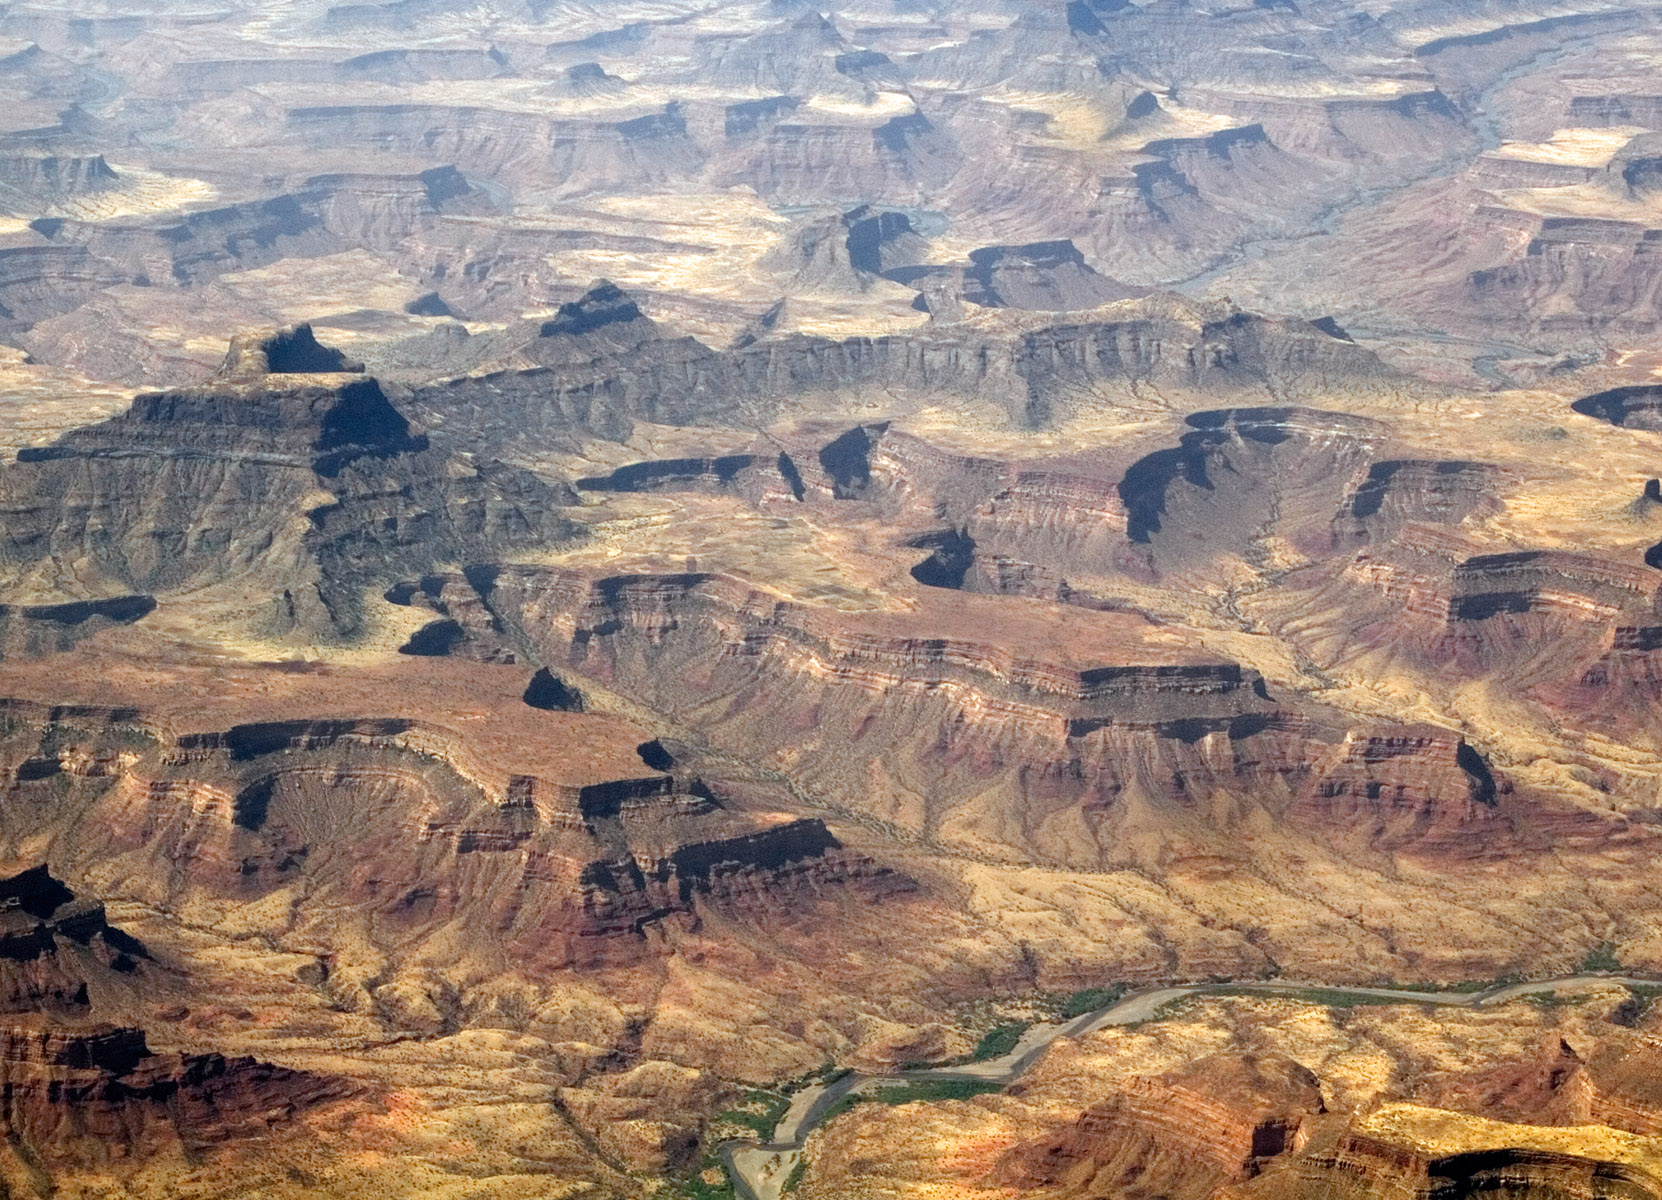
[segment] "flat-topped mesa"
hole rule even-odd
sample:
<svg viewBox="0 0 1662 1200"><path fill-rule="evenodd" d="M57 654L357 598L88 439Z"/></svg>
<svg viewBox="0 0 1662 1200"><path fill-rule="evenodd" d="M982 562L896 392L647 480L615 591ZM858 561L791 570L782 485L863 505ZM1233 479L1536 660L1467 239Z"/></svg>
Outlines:
<svg viewBox="0 0 1662 1200"><path fill-rule="evenodd" d="M675 793L676 781L669 776L594 785L551 783L517 772L472 747L468 740L447 727L406 717L293 719L237 725L222 731L179 734L162 756L169 767L236 769L236 764L255 762L274 755L369 756L366 764L403 759L423 759L438 763L494 805L503 808L534 810L543 820L577 823L585 815L581 801L591 787L625 789L645 797ZM244 804L227 814L237 823L258 825L260 818Z"/></svg>
<svg viewBox="0 0 1662 1200"><path fill-rule="evenodd" d="M250 1058L227 1058L218 1054L154 1054L142 1030L109 1026L61 1028L36 1020L13 1018L0 1022L0 1083L9 1099L0 1126L8 1140L28 1146L32 1156L56 1166L107 1164L111 1157L143 1158L158 1152L194 1153L252 1138L279 1134L301 1113L353 1097L362 1090L348 1080L284 1068Z"/></svg>
<svg viewBox="0 0 1662 1200"><path fill-rule="evenodd" d="M84 1017L124 976L134 976L149 964L150 955L138 940L109 924L102 903L77 895L41 865L0 880L0 1013L48 1013Z"/></svg>
<svg viewBox="0 0 1662 1200"><path fill-rule="evenodd" d="M1309 550L1322 550L1331 546L1333 514L1389 432L1382 423L1344 413L1295 407L1256 407L1196 413L1187 419L1192 429L1181 436L1177 447L1152 453L1129 467L1118 487L1127 515L1127 534L1132 544L1147 545L1150 566L1180 564L1208 554L1243 552L1260 530L1275 522L1278 534Z"/></svg>
<svg viewBox="0 0 1662 1200"><path fill-rule="evenodd" d="M551 85L551 89L559 94L580 98L590 98L621 95L627 92L628 84L623 78L608 73L599 62L582 62L567 67L556 84Z"/></svg>
<svg viewBox="0 0 1662 1200"><path fill-rule="evenodd" d="M805 485L793 459L782 451L773 454L743 453L709 457L648 460L619 467L607 475L581 478L574 482L579 490L602 492L633 492L686 491L729 492L758 502L773 499L802 499Z"/></svg>
<svg viewBox="0 0 1662 1200"><path fill-rule="evenodd" d="M0 190L11 188L38 204L42 198L70 197L111 190L121 185L121 178L102 155L8 154L0 154Z"/></svg>
<svg viewBox="0 0 1662 1200"><path fill-rule="evenodd" d="M119 740L125 749L98 778L15 771L19 793L50 810L84 859L97 855L158 866L146 876L165 888L163 862L188 871L192 895L245 901L302 882L321 903L311 930L326 946L340 934L336 911L358 913L363 928L396 929L402 946L466 920L503 953L530 954L555 966L602 961L625 963L641 955L644 930L672 918L694 921L711 905L728 912L789 909L810 919L828 888L853 888L883 896L912 888L910 880L842 847L819 820L729 808L698 779L680 770L657 772L645 761L665 762L667 751L614 719L526 708L510 710L516 733L467 735L411 718L327 718L249 722L218 731ZM17 958L34 964L50 938L36 917L8 916L0 883L0 983L14 932ZM95 751L111 736L91 710L50 726L64 759ZM18 707L9 738L0 738L0 767L38 747L47 710ZM118 935L93 925L99 914L58 907L53 914L68 936L95 948ZM20 902L43 910L56 896L19 885Z"/></svg>
<svg viewBox="0 0 1662 1200"><path fill-rule="evenodd" d="M318 343L310 324L305 323L267 333L244 333L232 338L226 357L217 374L219 378L236 381L254 380L269 375L292 374L360 374L365 370L363 364L350 360L341 351Z"/></svg>
<svg viewBox="0 0 1662 1200"><path fill-rule="evenodd" d="M1343 379L1356 385L1394 377L1372 353L1300 321L1274 321L1167 297L1130 301L1103 321L1056 324L1012 333L978 333L967 343L963 332L932 327L902 334L836 340L799 334L766 337L717 351L691 338L662 336L644 317L613 320L627 311L628 302L611 301L573 315L572 325L592 332L538 337L520 353L545 367L462 378L414 389L408 401L411 413L433 427L448 425L480 447L580 428L623 441L637 419L678 425L751 422L804 396L831 398L874 386L890 389L901 406L948 392L1002 406L1016 425L1042 428L1074 406L1098 404L1101 383L1144 381L1230 393L1270 384L1279 391L1298 389L1305 378ZM465 435L459 428L458 410L467 414Z"/></svg>
<svg viewBox="0 0 1662 1200"><path fill-rule="evenodd" d="M1662 433L1662 386L1650 385L1636 385L1607 390L1586 397L1575 402L1571 407L1577 413L1598 418L1620 427Z"/></svg>
<svg viewBox="0 0 1662 1200"><path fill-rule="evenodd" d="M70 596L92 590L156 596L163 604L175 589L245 580L270 601L252 619L261 634L287 635L300 627L333 637L351 635L360 625L365 592L445 561L469 561L533 543L546 546L576 532L556 511L577 499L574 491L488 458L459 459L429 445L370 377L268 376L137 396L124 414L68 432L48 446L24 448L13 465L0 467L0 567L44 568Z"/></svg>
<svg viewBox="0 0 1662 1200"><path fill-rule="evenodd" d="M1088 309L1140 294L1142 289L1129 287L1097 273L1070 239L1021 245L983 247L969 253L970 266L965 273L965 300L984 306L1060 311Z"/></svg>
<svg viewBox="0 0 1662 1200"><path fill-rule="evenodd" d="M256 455L262 465L298 466L328 476L358 457L390 458L427 449L426 437L414 433L374 379L363 378L334 383L308 382L289 387L261 377L241 382L140 394L126 412L101 423L72 430L50 445L19 450L18 464L134 456L183 459Z"/></svg>
<svg viewBox="0 0 1662 1200"><path fill-rule="evenodd" d="M1129 286L1097 273L1070 239L1015 245L986 246L970 252L967 264L942 265L936 264L905 265L887 270L886 277L924 293L943 292L980 306L1059 312L1086 310L1144 294L1146 289ZM913 306L926 309L925 302Z"/></svg>

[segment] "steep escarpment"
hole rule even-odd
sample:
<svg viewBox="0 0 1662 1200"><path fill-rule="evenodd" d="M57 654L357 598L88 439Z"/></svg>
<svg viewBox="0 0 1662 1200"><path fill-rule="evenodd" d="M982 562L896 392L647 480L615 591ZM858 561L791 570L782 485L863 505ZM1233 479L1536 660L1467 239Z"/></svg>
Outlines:
<svg viewBox="0 0 1662 1200"><path fill-rule="evenodd" d="M1583 415L1596 417L1621 427L1647 431L1662 431L1662 389L1647 384L1612 389L1582 398L1572 405L1573 410Z"/></svg>
<svg viewBox="0 0 1662 1200"><path fill-rule="evenodd" d="M1066 637L1029 648L931 628L927 619L869 614L862 618L791 604L731 577L696 575L597 578L546 569L508 568L471 574L489 611L467 628L469 637L488 638L487 619L518 651L559 671L593 679L693 726L719 745L767 755L826 800L945 838L994 839L1009 852L1069 865L1125 862L1174 836L1176 813L1208 812L1218 834L1261 807L1347 855L1401 854L1435 863L1536 852L1552 831L1581 845L1626 835L1600 820L1548 805L1520 825L1510 783L1480 753L1449 731L1378 724L1349 729L1337 714L1275 698L1258 675L1229 662L1175 661L1139 643L1147 627L1140 618L1106 611L1069 617ZM952 573L961 546L941 545L925 571ZM986 597L975 605L983 629L1000 619L1002 600ZM928 802L911 790L928 778Z"/></svg>
<svg viewBox="0 0 1662 1200"><path fill-rule="evenodd" d="M1209 1055L1170 1075L1138 1077L1125 1081L1117 1095L1086 1110L1068 1130L1042 1141L1020 1145L1003 1155L989 1181L1036 1196L1088 1196L1134 1187L1158 1187L1164 1196L1201 1198L1215 1195L1221 1186L1251 1178L1301 1149L1309 1135L1308 1120L1326 1111L1320 1082L1308 1068L1280 1053Z"/></svg>
<svg viewBox="0 0 1662 1200"><path fill-rule="evenodd" d="M0 880L0 1086L8 1097L0 1122L6 1145L0 1156L0 1177L43 1180L121 1161L137 1167L153 1159L246 1151L249 1145L291 1135L300 1116L362 1094L362 1087L344 1079L216 1053L152 1052L143 1029L109 1024L110 1014L137 1011L170 995L188 995L180 971L155 962L144 944L108 922L103 903L76 893L40 864ZM11 767L10 801L27 803L42 784L109 779L102 771L118 762L70 741L53 748L58 757L37 756ZM8 701L5 710L14 726L26 709Z"/></svg>
<svg viewBox="0 0 1662 1200"><path fill-rule="evenodd" d="M1560 1149L1493 1146L1450 1153L1430 1146L1398 1144L1361 1133L1343 1135L1331 1149L1313 1153L1297 1169L1290 1193L1299 1196L1359 1197L1377 1195L1384 1189L1416 1197L1452 1194L1475 1196L1522 1192L1541 1196L1616 1196L1651 1197L1662 1194L1662 1179L1649 1166Z"/></svg>
<svg viewBox="0 0 1662 1200"><path fill-rule="evenodd" d="M148 950L135 938L108 923L103 904L77 895L40 864L0 881L0 1012L85 1017L94 1007L109 1008L115 996L157 982L161 973L152 966ZM16 784L54 776L62 769L58 762L45 757L23 761L13 770Z"/></svg>
<svg viewBox="0 0 1662 1200"><path fill-rule="evenodd" d="M0 1021L0 1083L9 1098L3 1118L9 1173L30 1167L71 1173L121 1158L142 1160L157 1155L236 1153L243 1143L283 1133L303 1113L356 1096L361 1089L345 1080L284 1068L250 1058L205 1054L155 1054L140 1030L97 1025L69 1028L16 1016Z"/></svg>
<svg viewBox="0 0 1662 1200"><path fill-rule="evenodd" d="M1176 449L1158 451L1130 467L1118 488L1125 507L1129 540L1152 547L1150 561L1182 562L1208 550L1207 542L1241 553L1274 519L1284 537L1309 539L1314 529L1325 535L1333 501L1321 494L1337 482L1340 490L1365 467L1386 431L1381 424L1339 413L1265 408L1198 413L1187 419L1192 431L1185 433ZM1321 507L1311 512L1288 511L1294 501L1313 496Z"/></svg>
<svg viewBox="0 0 1662 1200"><path fill-rule="evenodd" d="M598 492L700 491L729 492L759 501L770 496L802 498L803 482L799 471L788 453L782 451L772 455L747 453L701 458L651 460L628 464L606 475L578 479L574 482L579 490Z"/></svg>
<svg viewBox="0 0 1662 1200"><path fill-rule="evenodd" d="M301 918L325 944L355 945L344 929L393 945L441 947L463 926L482 938L474 954L497 961L536 961L548 969L639 960L667 924L791 913L805 920L826 890L893 896L912 887L906 878L846 850L819 820L737 811L695 777L646 768L629 735L607 719L523 707L522 725L551 724L572 743L544 753L556 774L534 774L478 749L449 729L405 717L264 720L212 731L116 737L116 718L130 727L140 716L62 711L13 702L3 751L19 801L52 809L66 863L156 902L189 908L253 902L297 885L330 902ZM43 759L38 748L48 727L55 758ZM0 820L9 839L23 827ZM66 790L75 801L48 803Z"/></svg>
<svg viewBox="0 0 1662 1200"><path fill-rule="evenodd" d="M266 376L140 396L122 416L69 433L52 445L25 450L0 472L0 520L6 535L0 560L9 575L67 588L149 594L238 580L269 589L257 623L270 633L298 627L349 635L359 626L362 591L421 564L474 556L481 550L559 539L568 529L554 510L573 496L522 471L487 461L454 459L430 447L372 380L286 383Z"/></svg>
<svg viewBox="0 0 1662 1200"><path fill-rule="evenodd" d="M1054 326L1016 335L979 337L967 345L961 333L932 332L839 340L787 334L718 352L693 339L631 335L632 346L617 349L616 330L638 328L639 317L606 320L611 342L601 347L557 335L590 331L557 325L526 353L549 366L530 372L502 372L416 389L408 401L411 414L435 426L447 425L470 444L487 439L521 440L579 429L622 440L637 419L685 426L753 418L817 398L834 398L850 389L881 386L903 397L956 391L995 404L1017 425L1040 426L1089 399L1093 386L1144 381L1177 387L1248 388L1273 380L1278 388L1297 389L1301 380L1341 376L1365 386L1390 374L1372 354L1307 325L1171 303L1098 323ZM588 309L617 312L602 284L582 304Z"/></svg>

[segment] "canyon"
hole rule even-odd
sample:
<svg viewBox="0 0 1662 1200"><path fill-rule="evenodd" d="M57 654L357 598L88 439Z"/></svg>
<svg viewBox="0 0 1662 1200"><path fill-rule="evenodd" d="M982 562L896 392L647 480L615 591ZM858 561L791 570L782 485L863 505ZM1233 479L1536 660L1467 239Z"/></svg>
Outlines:
<svg viewBox="0 0 1662 1200"><path fill-rule="evenodd" d="M1662 391L1655 247L1662 244L1662 9L1647 0L595 0L153 3L17 0L0 10L0 1195L356 1198L1265 1200L1662 1197L1662 1098L1655 1086L1662 912L1649 870L1662 844Z"/></svg>

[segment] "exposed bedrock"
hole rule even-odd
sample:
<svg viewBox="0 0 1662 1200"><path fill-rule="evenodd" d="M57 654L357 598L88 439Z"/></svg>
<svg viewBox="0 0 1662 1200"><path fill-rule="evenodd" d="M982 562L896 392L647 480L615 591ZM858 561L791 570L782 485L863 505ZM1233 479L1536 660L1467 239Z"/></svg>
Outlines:
<svg viewBox="0 0 1662 1200"><path fill-rule="evenodd" d="M1495 771L1481 753L1455 733L1433 726L1409 726L1387 730L1371 730L1348 733L1341 746L1318 765L1296 811L1316 826L1370 848L1443 863L1500 859L1519 850L1511 815L1512 782ZM1580 832L1588 834L1601 827L1596 820Z"/></svg>
<svg viewBox="0 0 1662 1200"><path fill-rule="evenodd" d="M1626 614L1662 617L1662 580L1646 569L1593 556L1553 551L1521 551L1472 557L1454 566L1449 611L1450 623L1481 622L1507 615L1546 614L1606 623Z"/></svg>
<svg viewBox="0 0 1662 1200"><path fill-rule="evenodd" d="M1505 506L1496 494L1506 475L1490 464L1460 460L1389 460L1374 462L1335 522L1336 541L1341 545L1354 541L1388 541L1410 522L1457 526L1470 519L1480 519L1500 513Z"/></svg>
<svg viewBox="0 0 1662 1200"><path fill-rule="evenodd" d="M1021 245L984 247L971 252L967 266L904 266L886 271L889 278L925 292L944 285L970 303L986 307L1005 307L1045 311L1083 310L1142 294L1145 289L1133 288L1095 272L1070 239Z"/></svg>
<svg viewBox="0 0 1662 1200"><path fill-rule="evenodd" d="M1537 830L1553 828L1576 843L1610 835L1609 823L1546 803L1519 826L1510 783L1456 734L1417 727L1346 728L1344 717L1277 701L1257 674L1230 663L1138 663L1134 642L1093 666L1034 650L1017 653L967 633L944 633L925 618L842 614L787 603L725 575L663 575L596 578L550 569L508 566L490 575L484 597L512 641L555 670L575 672L685 722L718 745L788 763L795 778L831 803L911 827L992 829L1012 854L1079 867L1125 862L1172 833L1169 814L1191 813L1218 836L1261 807L1349 854L1401 854L1436 863L1541 849ZM872 773L893 782L894 791L871 790ZM936 561L930 570L955 571L956 563Z"/></svg>
<svg viewBox="0 0 1662 1200"><path fill-rule="evenodd" d="M1522 551L1472 556L1473 541L1428 524L1408 523L1390 548L1365 547L1352 558L1321 602L1346 605L1352 638L1418 659L1426 668L1457 671L1527 696L1559 717L1611 736L1649 741L1659 734L1655 715L1662 679L1662 575L1639 562L1561 551Z"/></svg>
<svg viewBox="0 0 1662 1200"><path fill-rule="evenodd" d="M244 380L275 374L313 374L362 373L364 368L336 349L320 344L308 323L261 335L239 335L233 338L218 375L227 379Z"/></svg>
<svg viewBox="0 0 1662 1200"><path fill-rule="evenodd" d="M320 257L361 247L390 252L401 251L445 217L489 213L492 202L451 165L408 174L330 174L309 178L292 190L270 198L201 211L161 224L52 218L32 222L36 242L0 250L0 298L20 325L35 325L84 303L84 289L128 284L160 288L188 288L207 284L225 273L271 265L283 259ZM100 354L100 347L84 345L86 326L63 318L28 335L29 348L44 359L94 367L110 377L141 379L117 352Z"/></svg>
<svg viewBox="0 0 1662 1200"><path fill-rule="evenodd" d="M767 264L790 274L790 286L794 289L846 291L866 291L884 274L896 273L928 255L928 240L915 231L909 216L902 212L863 205L851 210L809 220L795 230L785 244L768 256Z"/></svg>
<svg viewBox="0 0 1662 1200"><path fill-rule="evenodd" d="M73 155L0 153L0 183L29 195L51 197L82 194L106 190L118 184L119 176L109 165L103 155Z"/></svg>
<svg viewBox="0 0 1662 1200"><path fill-rule="evenodd" d="M1089 1107L1070 1127L1053 1136L1008 1150L991 1174L990 1181L1026 1194L1078 1196L1122 1193L1126 1188L1149 1188L1175 1200L1204 1200L1226 1184L1246 1180L1303 1148L1311 1118L1326 1112L1319 1081L1306 1067L1279 1054L1207 1055L1176 1073L1127 1079L1112 1098Z"/></svg>
<svg viewBox="0 0 1662 1200"><path fill-rule="evenodd" d="M1639 1166L1569 1153L1519 1148L1501 1148L1442 1154L1372 1137L1365 1133L1346 1133L1327 1149L1315 1149L1297 1164L1295 1178L1283 1182L1291 1196L1359 1200L1380 1195L1385 1188L1390 1194L1420 1200L1443 1196L1484 1197L1518 1194L1560 1200L1649 1200L1662 1195L1662 1180Z"/></svg>
<svg viewBox="0 0 1662 1200"><path fill-rule="evenodd" d="M532 707L549 711L583 712L586 708L586 702L581 692L546 668L539 668L528 683L523 698L526 704ZM668 770L667 766L654 769Z"/></svg>
<svg viewBox="0 0 1662 1200"><path fill-rule="evenodd" d="M406 718L339 718L252 723L204 733L119 736L92 712L74 715L13 702L0 762L15 780L12 795L38 817L45 801L64 835L70 867L116 876L153 902L188 906L200 900L253 899L300 883L325 902L305 924L325 946L341 934L334 910L357 913L354 936L391 937L388 948L444 944L450 928L465 922L481 956L560 967L580 962L627 964L653 952L645 935L669 922L697 923L703 913L754 919L788 913L807 921L829 896L894 896L914 887L905 877L845 849L819 820L733 810L695 777L653 770L669 753L652 741L633 750L634 774L598 779L583 764L585 735L613 736L603 719L562 714L547 736L571 738L575 779L512 773L446 728ZM32 768L42 731L52 718L58 761L96 764L96 769L45 774ZM15 822L0 815L0 836L16 835Z"/></svg>
<svg viewBox="0 0 1662 1200"><path fill-rule="evenodd" d="M1662 432L1662 386L1638 385L1607 390L1576 401L1572 406L1574 412L1601 419L1618 426L1654 432Z"/></svg>
<svg viewBox="0 0 1662 1200"><path fill-rule="evenodd" d="M1524 218L1535 232L1521 255L1511 261L1473 271L1459 303L1490 315L1495 327L1517 327L1520 314L1542 334L1576 337L1602 330L1633 336L1652 334L1657 328L1657 299L1662 290L1662 231L1643 221L1588 216Z"/></svg>
<svg viewBox="0 0 1662 1200"><path fill-rule="evenodd" d="M247 1057L229 1058L216 1054L154 1054L141 1030L101 1026L61 1027L17 1019L0 1023L0 1085L9 1099L0 1123L12 1144L53 1166L102 1164L117 1156L140 1157L160 1151L200 1153L278 1132L304 1112L354 1096L361 1089L342 1079L283 1068Z"/></svg>
<svg viewBox="0 0 1662 1200"><path fill-rule="evenodd" d="M746 129L742 121L712 156L707 177L718 186L748 185L774 203L846 205L864 203L903 206L925 202L947 183L961 164L962 154L953 131L917 110L897 114L875 125L812 120L813 110L799 106L779 121L763 120Z"/></svg>
<svg viewBox="0 0 1662 1200"><path fill-rule="evenodd" d="M747 423L805 396L833 396L847 389L878 385L922 398L945 390L1001 405L1017 425L1039 426L1075 406L1095 403L1097 384L1146 380L1175 386L1230 390L1271 385L1296 391L1302 379L1341 379L1368 387L1390 375L1373 354L1298 321L1277 321L1172 301L1111 322L1054 326L1013 336L989 335L966 345L962 335L936 332L835 340L792 334L718 351L690 338L663 337L644 316L630 316L582 336L543 336L523 351L547 367L530 371L506 371L413 389L407 403L413 417L446 429L444 436L481 448L583 430L608 438L625 439L635 419L681 425ZM610 310L610 285L598 285L579 305Z"/></svg>
<svg viewBox="0 0 1662 1200"><path fill-rule="evenodd" d="M928 251L927 240L915 228L910 218L903 212L877 209L864 205L842 214L841 220L846 231L845 247L849 262L856 270L878 275L919 262Z"/></svg>
<svg viewBox="0 0 1662 1200"><path fill-rule="evenodd" d="M0 249L0 326L21 331L36 322L73 311L105 289L131 283L133 276L129 271L93 255L81 246L45 244L13 246Z"/></svg>
<svg viewBox="0 0 1662 1200"><path fill-rule="evenodd" d="M141 942L108 923L102 903L78 896L41 865L0 880L0 1011L7 1013L44 1013L77 1018L108 1007L113 994L135 983L156 983L158 972ZM12 771L12 782L20 784L57 777L66 770L62 759L41 755L18 764Z"/></svg>
<svg viewBox="0 0 1662 1200"><path fill-rule="evenodd" d="M912 577L927 586L950 589L962 589L965 584L965 577L975 562L975 541L965 533L950 530L935 534L930 534L911 543L917 548L931 550L930 556L910 570Z"/></svg>
<svg viewBox="0 0 1662 1200"><path fill-rule="evenodd" d="M356 629L362 589L420 572L431 562L472 559L483 548L549 543L571 531L556 510L576 494L488 460L458 460L430 447L371 379L283 386L265 378L139 396L124 415L70 432L51 445L22 450L15 463L0 469L0 570L65 572L65 585L151 594L234 579L263 580L274 600L260 619L271 632L304 627L343 635Z"/></svg>
<svg viewBox="0 0 1662 1200"><path fill-rule="evenodd" d="M1251 408L1199 413L1187 418L1192 430L1181 437L1178 447L1149 455L1129 468L1119 486L1130 542L1153 547L1153 561L1180 563L1206 553L1243 552L1271 526L1305 550L1325 550L1330 544L1332 518L1342 495L1353 487L1388 431L1380 423L1346 414L1297 408Z"/></svg>
<svg viewBox="0 0 1662 1200"><path fill-rule="evenodd" d="M772 497L802 499L803 483L793 460L783 451L772 454L745 453L705 458L652 460L629 464L603 476L576 479L578 490L603 492L702 491L732 493L758 502Z"/></svg>

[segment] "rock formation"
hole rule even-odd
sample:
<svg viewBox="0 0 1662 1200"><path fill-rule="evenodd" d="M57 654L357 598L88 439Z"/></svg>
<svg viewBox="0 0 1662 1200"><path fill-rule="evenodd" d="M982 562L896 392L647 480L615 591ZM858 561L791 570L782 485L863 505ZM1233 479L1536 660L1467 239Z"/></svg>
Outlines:
<svg viewBox="0 0 1662 1200"><path fill-rule="evenodd" d="M79 584L145 594L246 578L270 589L262 623L275 632L298 627L348 634L358 626L361 592L440 558L475 557L482 548L558 538L567 529L554 510L572 494L500 463L458 461L430 448L372 379L283 383L269 375L138 397L125 415L68 434L53 445L26 450L0 474L8 537L0 559L13 572L61 570L80 561ZM233 353L239 373L253 358L293 367L284 355L308 353L340 365L306 333Z"/></svg>

